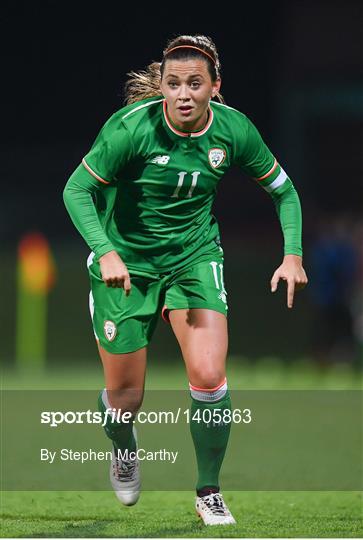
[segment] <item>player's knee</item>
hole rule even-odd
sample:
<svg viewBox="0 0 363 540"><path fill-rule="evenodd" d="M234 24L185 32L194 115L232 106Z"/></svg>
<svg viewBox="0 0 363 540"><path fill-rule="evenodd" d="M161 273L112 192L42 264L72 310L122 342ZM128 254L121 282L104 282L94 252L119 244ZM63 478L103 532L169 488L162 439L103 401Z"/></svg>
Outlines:
<svg viewBox="0 0 363 540"><path fill-rule="evenodd" d="M221 399L226 395L228 387L226 377L223 375L218 378L209 377L204 384L202 378L201 384L196 385L191 383L189 383L190 390L192 398L201 401L217 401ZM217 379L219 381L216 383Z"/></svg>
<svg viewBox="0 0 363 540"><path fill-rule="evenodd" d="M216 387L225 379L225 375L224 370L219 370L214 367L198 366L193 372L190 379L190 383L195 386L205 389L212 389Z"/></svg>
<svg viewBox="0 0 363 540"><path fill-rule="evenodd" d="M117 410L121 409L123 413L124 412L130 412L134 414L138 411L141 406L143 399L144 390L137 388L122 388L118 389L112 390L107 390L107 395L109 404L111 408L115 408Z"/></svg>

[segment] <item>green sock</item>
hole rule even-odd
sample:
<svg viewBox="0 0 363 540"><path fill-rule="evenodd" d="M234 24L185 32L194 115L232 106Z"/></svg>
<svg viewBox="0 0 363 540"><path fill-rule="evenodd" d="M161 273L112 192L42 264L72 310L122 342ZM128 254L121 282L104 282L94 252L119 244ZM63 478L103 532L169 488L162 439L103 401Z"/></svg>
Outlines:
<svg viewBox="0 0 363 540"><path fill-rule="evenodd" d="M219 474L227 446L231 426L231 422L224 422L218 423L218 417L214 416L217 421L208 423L204 421L199 422L191 420L190 427L192 437L194 444L196 454L198 469L198 479L196 489L199 490L206 486L219 488ZM224 396L219 401L212 402L196 400L192 396L191 415L192 420L194 413L202 419L208 420L213 417L213 410L220 409L219 413L223 416L223 410L227 409L231 410L231 401L228 389Z"/></svg>
<svg viewBox="0 0 363 540"><path fill-rule="evenodd" d="M133 434L133 423L132 419L127 423L122 423L112 422L112 415L107 415L107 421L104 427L105 432L107 436L113 443L114 448L116 452L119 450L123 451L127 449L131 452L132 451L136 451L136 442L135 438ZM101 391L98 398L98 410L104 414L107 408L104 402L103 397L105 391Z"/></svg>

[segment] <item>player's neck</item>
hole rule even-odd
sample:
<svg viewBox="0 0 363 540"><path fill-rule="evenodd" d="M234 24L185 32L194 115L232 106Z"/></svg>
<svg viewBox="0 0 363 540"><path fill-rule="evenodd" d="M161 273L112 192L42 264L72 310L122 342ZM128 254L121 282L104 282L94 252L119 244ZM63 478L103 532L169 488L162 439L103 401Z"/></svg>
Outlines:
<svg viewBox="0 0 363 540"><path fill-rule="evenodd" d="M204 129L208 122L210 113L208 108L202 116L192 123L187 122L182 125L173 119L166 108L166 113L170 122L174 128L183 132L198 132Z"/></svg>

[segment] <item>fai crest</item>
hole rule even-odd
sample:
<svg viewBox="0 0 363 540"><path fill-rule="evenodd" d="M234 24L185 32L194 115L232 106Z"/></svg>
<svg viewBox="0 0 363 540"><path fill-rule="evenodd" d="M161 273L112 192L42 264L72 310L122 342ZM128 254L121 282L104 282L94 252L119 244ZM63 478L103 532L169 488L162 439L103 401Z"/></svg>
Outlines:
<svg viewBox="0 0 363 540"><path fill-rule="evenodd" d="M226 154L225 150L218 148L213 148L208 152L209 161L212 167L215 168L219 167L223 162L225 160Z"/></svg>
<svg viewBox="0 0 363 540"><path fill-rule="evenodd" d="M105 336L108 341L113 341L116 335L117 331L117 329L115 323L112 321L108 320L104 322L104 332Z"/></svg>

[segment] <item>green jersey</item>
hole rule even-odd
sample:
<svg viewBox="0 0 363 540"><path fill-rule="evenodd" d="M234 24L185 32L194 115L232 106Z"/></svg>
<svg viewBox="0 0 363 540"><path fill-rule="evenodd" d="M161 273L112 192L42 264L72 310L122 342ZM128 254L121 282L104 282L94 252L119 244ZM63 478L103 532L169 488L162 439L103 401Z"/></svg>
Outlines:
<svg viewBox="0 0 363 540"><path fill-rule="evenodd" d="M256 128L246 116L233 108L211 101L209 106L207 124L199 132L183 132L173 124L168 116L166 102L161 96L143 100L120 109L104 125L89 152L69 180L64 193L65 203L74 222L98 258L109 251L116 250L130 270L149 272L165 272L181 267L208 252L212 244L219 241L218 224L211 210L220 179L231 166L236 165L253 178L273 196L280 218L285 239L285 253L301 254L301 218L298 198L290 180L265 144Z"/></svg>

